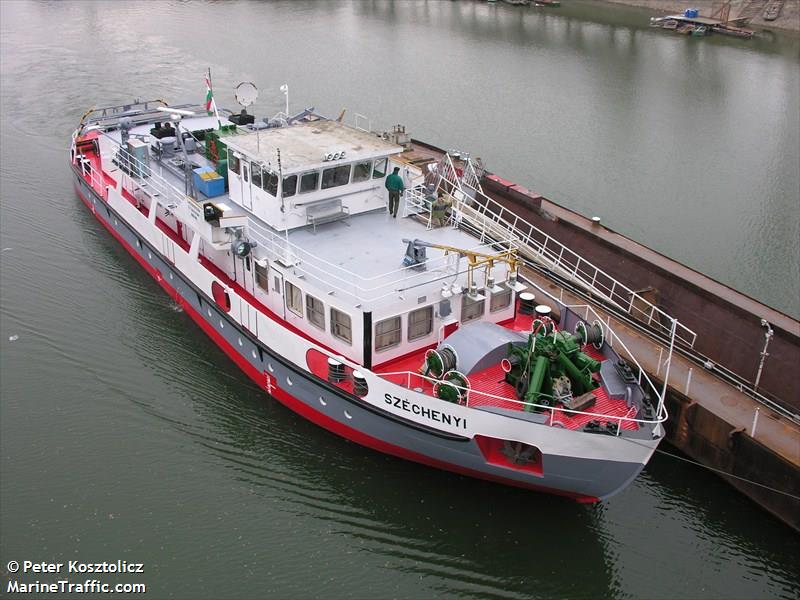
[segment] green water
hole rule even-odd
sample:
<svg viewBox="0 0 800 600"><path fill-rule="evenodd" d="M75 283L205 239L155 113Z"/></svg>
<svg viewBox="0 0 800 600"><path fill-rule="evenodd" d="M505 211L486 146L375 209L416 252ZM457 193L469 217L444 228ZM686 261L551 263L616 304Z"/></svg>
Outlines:
<svg viewBox="0 0 800 600"><path fill-rule="evenodd" d="M0 247L0 596L10 580L55 582L54 575L9 575L9 560L144 562L144 575L99 576L100 581L145 583L152 598L389 598L797 598L800 589L799 538L711 474L658 455L628 490L600 506L589 506L458 477L376 454L334 437L291 413L248 382L99 225L75 196L67 164L68 136L87 107L142 97L202 101L204 70L211 66L220 105L233 108L232 89L240 80L253 80L262 92L254 110L260 117L282 109L281 83L289 83L292 108L313 104L326 115L364 113L378 129L403 121L415 138L470 151L492 170L603 222L788 313L799 315L798 255L800 251L798 42L790 39L687 39L646 28L648 12L566 1L557 11L474 2L74 2L0 2Z"/></svg>

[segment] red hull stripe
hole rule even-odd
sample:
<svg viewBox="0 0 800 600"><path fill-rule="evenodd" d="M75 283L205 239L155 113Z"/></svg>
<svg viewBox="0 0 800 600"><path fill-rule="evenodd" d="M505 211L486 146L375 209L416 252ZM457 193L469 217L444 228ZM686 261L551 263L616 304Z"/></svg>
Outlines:
<svg viewBox="0 0 800 600"><path fill-rule="evenodd" d="M273 386L271 395L290 409L316 424L342 437L375 450L436 468L453 472L472 477L501 483L508 485L570 497L580 502L588 503L597 502L598 498L530 484L484 473L434 459L373 437L337 421L319 412L292 396L280 387ZM160 272L145 261L97 212L93 212L100 222L165 290L227 355L232 360L260 387L265 387L266 376L246 360L187 302L169 285ZM91 204L76 184L75 189L82 201L91 209Z"/></svg>

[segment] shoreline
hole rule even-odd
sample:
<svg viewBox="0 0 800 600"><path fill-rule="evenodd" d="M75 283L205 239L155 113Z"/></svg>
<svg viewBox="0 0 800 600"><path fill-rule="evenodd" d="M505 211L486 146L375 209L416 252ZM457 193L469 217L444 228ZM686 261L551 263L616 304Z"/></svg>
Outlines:
<svg viewBox="0 0 800 600"><path fill-rule="evenodd" d="M688 8L697 8L702 16L710 16L713 10L714 5L719 3L712 0L603 0L610 3L650 9L654 11L655 15L681 14ZM760 14L745 27L759 31L763 29L778 31L793 34L800 34L800 0L786 0L780 16L776 21L765 21ZM743 0L734 0L731 7L731 18L735 18L747 2Z"/></svg>

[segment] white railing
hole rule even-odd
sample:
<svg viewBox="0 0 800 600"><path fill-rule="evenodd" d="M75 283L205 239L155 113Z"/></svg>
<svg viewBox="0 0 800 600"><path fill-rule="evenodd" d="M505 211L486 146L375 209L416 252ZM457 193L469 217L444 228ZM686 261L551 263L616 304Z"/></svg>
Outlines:
<svg viewBox="0 0 800 600"><path fill-rule="evenodd" d="M417 187L405 191L405 200L403 218L407 217L417 215L427 219L426 226L428 230L432 228L432 220L431 203L426 194L424 188Z"/></svg>
<svg viewBox="0 0 800 600"><path fill-rule="evenodd" d="M552 425L557 413L565 413L571 416L580 415L604 420L618 422L617 435L621 434L623 422L641 425L652 425L665 422L669 416L663 404L654 418L650 419L635 418L631 416L637 408L635 405L630 407L627 413L623 416L568 409L561 406L554 406L541 404L510 398L449 383L461 392L465 398L464 406L473 408L492 407L501 402L514 404L522 411L529 409L535 409L539 411L547 411L551 414L547 424ZM432 385L441 384L441 380L412 371L398 371L376 374L380 377L409 389L417 388L420 380L426 381ZM405 383L390 380L389 377L396 377L405 378ZM474 402L476 397L488 400L488 404ZM552 397L545 394L539 394L540 397Z"/></svg>
<svg viewBox="0 0 800 600"><path fill-rule="evenodd" d="M439 177L462 191L462 195L452 194L456 200L453 210L458 214L453 219L461 228L470 231L483 242L498 242L511 239L519 249L521 259L535 263L561 276L585 289L591 294L614 305L619 309L665 336L669 335L673 326L674 318L590 262L513 212L459 178L451 161L442 161ZM693 347L697 334L680 323L676 323L676 337L686 346Z"/></svg>
<svg viewBox="0 0 800 600"><path fill-rule="evenodd" d="M461 268L461 262L457 254L453 253L430 259L425 263L426 269L422 271L410 266L368 277L362 276L313 254L287 240L285 234L274 231L251 218L248 223L248 236L259 245L270 260L276 260L287 266L293 267L296 274L311 277L337 293L361 302L371 302L402 293L408 290L444 279L453 279L468 272L467 260ZM475 252L494 252L489 245L480 245L467 250Z"/></svg>
<svg viewBox="0 0 800 600"><path fill-rule="evenodd" d="M448 154L438 164L436 187L447 181L454 201L451 211L451 223L475 235L482 243L481 249L488 249L498 245L518 249L520 258L531 266L536 264L561 276L621 310L665 336L675 327L677 339L690 348L694 345L696 334L666 313L644 298L547 234L484 194L481 190L468 184L466 180L477 184L477 172L468 157L464 162L465 167L461 178ZM277 233L251 218L250 228L256 241L271 249L272 258L289 259L298 267L360 302L377 300L402 290L431 281L430 273L437 269L436 259L427 263L427 274L409 267L368 278L358 275L313 255L288 242ZM149 187L159 203L173 209L185 201L185 195L115 142L111 141L116 150L115 159L128 173L144 175L136 178L140 187ZM407 202L422 209L427 202L424 188L408 189ZM441 277L455 274L449 271Z"/></svg>
<svg viewBox="0 0 800 600"><path fill-rule="evenodd" d="M557 412L565 412L570 415L582 415L609 421L616 421L618 425L617 436L622 431L622 422L632 422L640 425L662 423L668 419L668 413L664 402L667 390L667 383L659 390L621 338L613 331L608 320L604 322L601 315L590 305L567 305L566 307L576 314L583 313L585 322L594 319L602 326L605 341L622 357L638 370L637 381L639 386L652 391L657 399L655 416L650 419L641 419L632 417L637 408L635 404L631 406L625 416L621 416L574 410L558 406L545 405L501 396L450 383L466 398L465 405L470 407L470 398L477 396L492 402L505 402L517 405L522 411L531 408L550 412L550 422L551 426ZM405 384L394 380L395 384L403 385L410 390L418 386L419 381L424 380L434 385L442 380L409 371L379 373L381 378L398 377L405 378ZM541 393L540 397L553 397Z"/></svg>
<svg viewBox="0 0 800 600"><path fill-rule="evenodd" d="M106 185L102 172L98 173L93 167L91 161L81 154L78 154L76 147L77 131L73 133L71 148L71 156L79 168L83 176L88 176L92 187L96 189L101 193L104 198L107 194Z"/></svg>
<svg viewBox="0 0 800 600"><path fill-rule="evenodd" d="M180 191L158 174L147 164L142 162L113 140L110 140L113 145L114 151L113 159L123 172L130 176L125 187L132 193L137 188L147 189L147 194L160 204L173 210L186 201L186 195Z"/></svg>

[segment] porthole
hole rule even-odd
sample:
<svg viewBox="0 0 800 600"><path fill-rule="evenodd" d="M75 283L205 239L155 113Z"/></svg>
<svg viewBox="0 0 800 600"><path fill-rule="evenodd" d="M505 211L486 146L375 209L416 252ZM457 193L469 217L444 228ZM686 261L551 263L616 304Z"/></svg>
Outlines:
<svg viewBox="0 0 800 600"><path fill-rule="evenodd" d="M274 372L274 365L273 367L272 363L268 363L267 367L268 369L271 373Z"/></svg>
<svg viewBox="0 0 800 600"><path fill-rule="evenodd" d="M326 406L327 404L327 403L324 399L324 398L320 396L318 399L320 404L323 406Z"/></svg>
<svg viewBox="0 0 800 600"><path fill-rule="evenodd" d="M152 253L150 252L148 252L148 259L152 259Z"/></svg>
<svg viewBox="0 0 800 600"><path fill-rule="evenodd" d="M173 273L171 273L170 272L169 277L171 280L175 278L174 277Z"/></svg>
<svg viewBox="0 0 800 600"><path fill-rule="evenodd" d="M238 344L240 347L243 346L243 341L240 336L238 339Z"/></svg>
<svg viewBox="0 0 800 600"><path fill-rule="evenodd" d="M346 410L344 411L344 415L347 419L351 419L353 418L351 414Z"/></svg>
<svg viewBox="0 0 800 600"><path fill-rule="evenodd" d="M212 312L211 309L209 309L208 308L207 313L210 318L212 316Z"/></svg>
<svg viewBox="0 0 800 600"><path fill-rule="evenodd" d="M287 384L292 387L293 383L292 379L288 376L287 375L286 379Z"/></svg>
<svg viewBox="0 0 800 600"><path fill-rule="evenodd" d="M141 248L141 242L138 238L136 241L136 246L139 248Z"/></svg>
<svg viewBox="0 0 800 600"><path fill-rule="evenodd" d="M222 319L221 321L220 319L219 324L220 329L223 329L224 327L224 323Z"/></svg>
<svg viewBox="0 0 800 600"><path fill-rule="evenodd" d="M258 357L258 354L256 350L254 348L251 352L252 357L255 359L259 358Z"/></svg>
<svg viewBox="0 0 800 600"><path fill-rule="evenodd" d="M117 219L115 217L114 222L114 224L117 225L119 224Z"/></svg>

